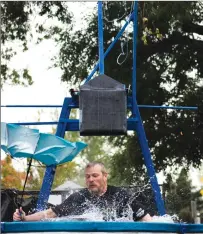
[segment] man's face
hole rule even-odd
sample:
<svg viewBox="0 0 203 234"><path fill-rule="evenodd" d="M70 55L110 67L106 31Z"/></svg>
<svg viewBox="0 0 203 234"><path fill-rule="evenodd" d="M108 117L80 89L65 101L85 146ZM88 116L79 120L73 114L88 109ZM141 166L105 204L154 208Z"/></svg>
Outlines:
<svg viewBox="0 0 203 234"><path fill-rule="evenodd" d="M100 165L96 165L91 167L86 168L85 173L85 179L87 188L92 192L99 195L105 192L106 191L107 183L107 173L102 172L101 169L102 169Z"/></svg>

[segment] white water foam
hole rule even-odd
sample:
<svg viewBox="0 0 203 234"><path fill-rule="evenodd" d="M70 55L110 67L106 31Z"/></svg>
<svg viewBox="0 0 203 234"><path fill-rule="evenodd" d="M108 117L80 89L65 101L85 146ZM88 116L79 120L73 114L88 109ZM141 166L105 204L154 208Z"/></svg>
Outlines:
<svg viewBox="0 0 203 234"><path fill-rule="evenodd" d="M152 222L167 223L174 223L174 218L177 218L177 216L173 215L175 216L171 216L166 214L167 215L159 216L153 216L151 221L148 222Z"/></svg>

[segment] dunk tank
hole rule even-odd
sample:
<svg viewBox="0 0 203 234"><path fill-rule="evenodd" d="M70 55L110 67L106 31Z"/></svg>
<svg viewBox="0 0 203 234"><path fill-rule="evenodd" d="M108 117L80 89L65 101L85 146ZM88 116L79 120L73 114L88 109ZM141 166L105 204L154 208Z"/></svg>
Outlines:
<svg viewBox="0 0 203 234"><path fill-rule="evenodd" d="M164 203L158 183L143 125L139 110L140 106L137 104L136 93L136 49L137 27L137 12L138 4L136 0L134 3L134 8L122 28L104 53L103 48L103 18L102 1L98 1L98 24L99 60L95 67L80 88L79 93L72 92L72 97L64 99L60 116L58 122L36 122L16 123L13 125L30 125L57 124L56 137L63 139L66 131L80 131L80 136L111 136L126 135L128 130L137 132L140 145L150 182L157 211L159 215L149 222L136 222L124 220L105 222L96 218L93 220L83 216L66 219L59 218L47 220L43 220L39 222L1 222L1 232L4 233L85 233L176 233L203 233L203 224L196 224L176 223L171 219L167 217ZM122 35L129 23L133 23L133 49L132 92L133 93L129 94L124 84L120 83L108 75L104 74L104 60L115 44ZM36 210L39 211L46 209L45 205L49 198L57 164L51 163L48 159L44 161L46 169L41 189L39 193ZM178 107L156 106L141 106L147 108L163 108L186 109L196 110L198 107ZM79 108L79 119L70 119L70 113L73 108ZM73 146L77 149L75 155L87 145L81 143ZM74 156L70 154L68 158L64 159L63 163L72 160ZM99 74L95 78L93 76L99 68ZM127 118L127 110L131 111L131 116ZM52 140L49 140L49 145L54 144ZM60 144L67 144L64 141ZM69 145L66 147L73 147Z"/></svg>

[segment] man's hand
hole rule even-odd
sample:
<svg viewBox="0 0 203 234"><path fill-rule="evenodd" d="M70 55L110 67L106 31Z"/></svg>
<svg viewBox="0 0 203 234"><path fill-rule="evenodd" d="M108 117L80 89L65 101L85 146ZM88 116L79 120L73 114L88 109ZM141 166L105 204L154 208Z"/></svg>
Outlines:
<svg viewBox="0 0 203 234"><path fill-rule="evenodd" d="M23 212L22 207L19 208L21 209L16 209L15 213L13 215L13 220L16 221L24 221L25 219L25 215L26 217L24 210Z"/></svg>
<svg viewBox="0 0 203 234"><path fill-rule="evenodd" d="M39 221L43 219L46 219L53 218L57 217L55 213L53 212L51 208L47 210L37 212L33 214L29 215L26 216L24 211L23 211L21 207L20 209L16 209L16 211L13 215L13 220L16 221Z"/></svg>
<svg viewBox="0 0 203 234"><path fill-rule="evenodd" d="M152 219L152 217L148 214L144 216L144 217L140 220L145 222L146 221L151 221Z"/></svg>

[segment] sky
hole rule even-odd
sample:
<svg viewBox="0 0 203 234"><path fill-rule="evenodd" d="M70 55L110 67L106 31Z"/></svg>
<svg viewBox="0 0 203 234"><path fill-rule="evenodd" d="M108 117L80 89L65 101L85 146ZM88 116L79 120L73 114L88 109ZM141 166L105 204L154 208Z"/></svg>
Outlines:
<svg viewBox="0 0 203 234"><path fill-rule="evenodd" d="M19 53L12 59L10 64L12 67L17 69L28 68L34 80L34 84L28 87L5 85L1 93L1 105L62 105L65 97L69 96L69 91L70 87L65 83L60 82L60 78L62 73L60 68L55 68L47 69L50 65L50 59L58 53L58 48L53 41L52 39L44 41L37 45L33 42L30 43L29 51ZM33 122L37 121L40 115L40 121L57 121L54 113L56 109L54 108L1 108L1 122ZM96 6L96 2L88 2L84 3L74 2L70 2L69 5L70 10L74 13L75 22L75 28L79 28L81 24L83 15L89 13ZM200 185L199 178L199 171L191 169L192 173L193 181L196 185ZM43 132L48 132L51 130L51 126L33 126ZM163 183L163 176L161 172L158 176L159 183ZM16 168L19 169L23 166L15 161L14 163ZM61 108L57 108L58 112L60 113Z"/></svg>

